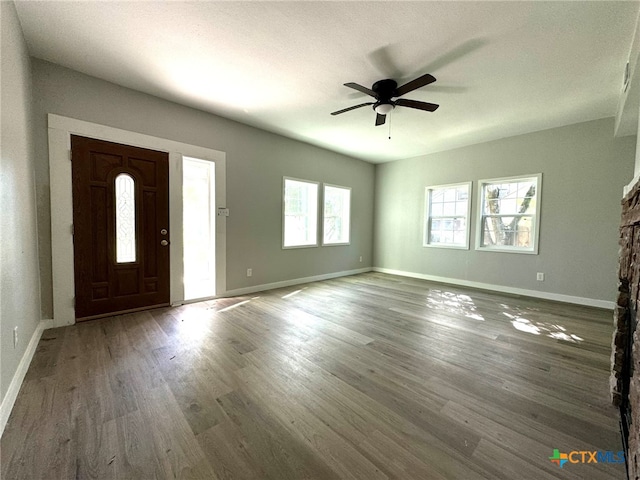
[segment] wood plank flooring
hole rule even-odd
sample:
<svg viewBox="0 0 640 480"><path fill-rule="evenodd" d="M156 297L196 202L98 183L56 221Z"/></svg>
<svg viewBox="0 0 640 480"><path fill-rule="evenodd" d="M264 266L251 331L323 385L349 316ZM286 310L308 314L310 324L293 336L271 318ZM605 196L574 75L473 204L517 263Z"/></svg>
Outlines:
<svg viewBox="0 0 640 480"><path fill-rule="evenodd" d="M624 479L624 464L565 464L562 470L548 460L554 450L621 450L616 411L609 403L608 378L612 327L611 312L601 310L459 288L377 273L370 273L239 297L113 317L44 332L1 441L1 479L285 479Z"/></svg>

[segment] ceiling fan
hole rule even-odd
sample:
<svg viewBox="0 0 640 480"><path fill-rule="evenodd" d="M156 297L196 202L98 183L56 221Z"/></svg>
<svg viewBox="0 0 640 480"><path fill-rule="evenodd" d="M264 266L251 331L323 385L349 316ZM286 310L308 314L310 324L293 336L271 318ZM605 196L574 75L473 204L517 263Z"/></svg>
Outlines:
<svg viewBox="0 0 640 480"><path fill-rule="evenodd" d="M439 107L439 105L420 101L398 98L412 91L427 85L436 81L436 78L429 74L425 74L399 87L394 79L385 79L375 82L370 89L353 82L343 84L346 86L366 94L376 99L376 101L364 103L333 112L330 115L337 115L372 104L374 110L377 114L375 124L377 126L384 124L386 120L386 115L392 111L396 106L400 106L433 112Z"/></svg>

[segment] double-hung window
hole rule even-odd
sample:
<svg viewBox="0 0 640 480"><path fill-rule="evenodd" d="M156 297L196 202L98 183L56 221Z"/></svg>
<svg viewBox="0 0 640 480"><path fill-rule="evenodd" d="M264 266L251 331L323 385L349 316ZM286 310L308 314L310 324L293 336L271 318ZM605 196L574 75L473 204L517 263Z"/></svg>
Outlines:
<svg viewBox="0 0 640 480"><path fill-rule="evenodd" d="M478 216L477 245L477 250L529 253L538 254L540 193L542 174L487 180L479 181L479 200L480 212Z"/></svg>
<svg viewBox="0 0 640 480"><path fill-rule="evenodd" d="M317 246L318 212L318 183L285 177L283 187L283 247L288 248Z"/></svg>
<svg viewBox="0 0 640 480"><path fill-rule="evenodd" d="M350 211L351 189L349 188L324 184L323 207L323 245L342 245L349 244L350 240Z"/></svg>
<svg viewBox="0 0 640 480"><path fill-rule="evenodd" d="M469 249L469 226L471 182L460 183L461 184L431 186L425 188L425 205L424 246Z"/></svg>

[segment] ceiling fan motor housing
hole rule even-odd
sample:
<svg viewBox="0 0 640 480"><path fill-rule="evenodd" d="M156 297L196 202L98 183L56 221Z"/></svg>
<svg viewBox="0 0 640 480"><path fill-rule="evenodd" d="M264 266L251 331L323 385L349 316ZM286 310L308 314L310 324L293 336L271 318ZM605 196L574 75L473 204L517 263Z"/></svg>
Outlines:
<svg viewBox="0 0 640 480"><path fill-rule="evenodd" d="M378 101L372 106L373 110L382 115L388 114L395 106L394 102L390 99L394 96L396 96L397 82L392 79L386 79L375 82L372 86L372 89L375 94Z"/></svg>
<svg viewBox="0 0 640 480"><path fill-rule="evenodd" d="M379 101L383 103L389 103L392 97L396 96L397 82L392 79L384 79L376 82L372 85L372 89L376 94Z"/></svg>

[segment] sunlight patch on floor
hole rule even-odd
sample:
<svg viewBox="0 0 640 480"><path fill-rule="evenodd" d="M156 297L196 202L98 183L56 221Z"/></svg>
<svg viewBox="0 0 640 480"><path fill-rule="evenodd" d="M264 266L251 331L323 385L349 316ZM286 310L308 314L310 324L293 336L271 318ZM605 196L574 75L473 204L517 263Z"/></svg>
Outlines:
<svg viewBox="0 0 640 480"><path fill-rule="evenodd" d="M471 297L467 295L437 290L430 290L426 305L437 310L443 310L452 313L464 315L467 318L480 321L485 321L484 317L479 313Z"/></svg>
<svg viewBox="0 0 640 480"><path fill-rule="evenodd" d="M185 309L180 314L177 328L179 337L184 340L193 341L196 345L200 344L207 335L210 330L211 323L210 320L210 312L207 310L197 310Z"/></svg>
<svg viewBox="0 0 640 480"><path fill-rule="evenodd" d="M546 335L548 337L573 343L582 342L584 339L574 334L568 333L562 325L545 322L533 322L523 317L506 312L502 314L511 319L511 322L514 328L520 331L536 335Z"/></svg>
<svg viewBox="0 0 640 480"><path fill-rule="evenodd" d="M251 299L239 302L235 304L229 306L217 311L217 313L221 313L229 311L245 304L247 304L253 300L260 298L261 297L253 297Z"/></svg>
<svg viewBox="0 0 640 480"><path fill-rule="evenodd" d="M291 297L299 293L307 288L308 287L304 287L304 288L299 289L292 292L281 297L282 299L286 299Z"/></svg>

